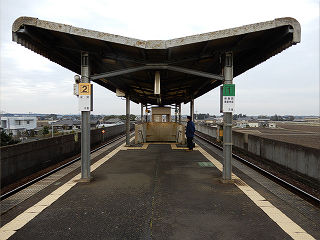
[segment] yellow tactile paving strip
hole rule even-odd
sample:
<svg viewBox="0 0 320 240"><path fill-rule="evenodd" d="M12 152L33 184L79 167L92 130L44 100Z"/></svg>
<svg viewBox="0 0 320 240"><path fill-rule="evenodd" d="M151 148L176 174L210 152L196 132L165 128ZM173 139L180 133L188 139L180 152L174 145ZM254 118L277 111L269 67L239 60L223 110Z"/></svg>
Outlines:
<svg viewBox="0 0 320 240"><path fill-rule="evenodd" d="M25 225L45 209L58 199L65 193L70 189L77 184L77 179L78 181L82 174L78 174L66 183L57 189L37 203L19 215L14 219L2 227L0 229L0 240L5 240L11 237L14 233ZM103 164L123 148L125 144L122 144L103 158L91 165L91 171L93 171ZM130 139L133 140L134 138Z"/></svg>
<svg viewBox="0 0 320 240"><path fill-rule="evenodd" d="M260 208L291 237L296 240L308 240L315 239L298 225L268 201L256 191L248 185L236 175L232 173L232 179L234 180L234 184L242 191ZM198 146L198 150L211 162L222 172L223 168L223 165L203 149Z"/></svg>

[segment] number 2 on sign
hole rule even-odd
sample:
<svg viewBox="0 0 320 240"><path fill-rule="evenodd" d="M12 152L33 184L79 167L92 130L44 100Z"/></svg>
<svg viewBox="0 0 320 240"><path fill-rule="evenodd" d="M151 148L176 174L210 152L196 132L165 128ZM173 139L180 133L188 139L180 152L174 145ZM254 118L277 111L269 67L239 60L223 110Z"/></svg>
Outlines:
<svg viewBox="0 0 320 240"><path fill-rule="evenodd" d="M89 83L79 83L79 95L90 95L91 93L91 84Z"/></svg>
<svg viewBox="0 0 320 240"><path fill-rule="evenodd" d="M82 86L82 88L81 92L84 93L89 93L89 91L88 86Z"/></svg>

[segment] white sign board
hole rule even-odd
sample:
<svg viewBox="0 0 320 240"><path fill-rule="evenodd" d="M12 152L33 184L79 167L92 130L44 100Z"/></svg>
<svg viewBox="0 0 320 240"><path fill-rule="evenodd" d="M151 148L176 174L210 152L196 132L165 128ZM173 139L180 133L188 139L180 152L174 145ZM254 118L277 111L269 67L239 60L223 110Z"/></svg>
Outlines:
<svg viewBox="0 0 320 240"><path fill-rule="evenodd" d="M78 84L79 89L78 93L79 93L78 101L79 105L79 111L91 111L92 109L92 85L89 83L80 83Z"/></svg>
<svg viewBox="0 0 320 240"><path fill-rule="evenodd" d="M89 95L79 95L79 102L78 100L79 106L79 111L90 111L91 103L91 96Z"/></svg>
<svg viewBox="0 0 320 240"><path fill-rule="evenodd" d="M79 88L78 84L74 84L73 87L73 93L75 96L79 96Z"/></svg>
<svg viewBox="0 0 320 240"><path fill-rule="evenodd" d="M234 112L235 108L235 96L223 96L223 112Z"/></svg>
<svg viewBox="0 0 320 240"><path fill-rule="evenodd" d="M231 112L231 113L235 111L235 85L233 84L224 84L223 89L223 99L222 97L223 112Z"/></svg>

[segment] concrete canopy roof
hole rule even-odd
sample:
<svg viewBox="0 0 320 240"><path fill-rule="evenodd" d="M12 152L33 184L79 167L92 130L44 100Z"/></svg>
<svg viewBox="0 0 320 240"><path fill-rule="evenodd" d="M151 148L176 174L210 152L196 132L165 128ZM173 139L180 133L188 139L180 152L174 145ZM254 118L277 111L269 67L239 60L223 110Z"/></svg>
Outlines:
<svg viewBox="0 0 320 240"><path fill-rule="evenodd" d="M169 40L156 40L146 41L90 30L75 27L68 25L40 20L36 18L26 17L19 17L13 24L12 28L13 40L23 46L76 73L81 74L81 52L88 52L90 57L90 74L94 76L102 73L115 72L125 69L135 69L135 71L124 72L120 75L114 74L92 80L115 93L117 88L129 95L131 100L137 103L161 105L189 102L191 98L197 98L221 84L224 52L233 51L233 72L235 77L295 44L300 42L301 31L299 22L292 18L284 18L213 32ZM154 78L156 70L160 71L161 79L161 103L158 96L154 96ZM213 78L210 74L218 76Z"/></svg>

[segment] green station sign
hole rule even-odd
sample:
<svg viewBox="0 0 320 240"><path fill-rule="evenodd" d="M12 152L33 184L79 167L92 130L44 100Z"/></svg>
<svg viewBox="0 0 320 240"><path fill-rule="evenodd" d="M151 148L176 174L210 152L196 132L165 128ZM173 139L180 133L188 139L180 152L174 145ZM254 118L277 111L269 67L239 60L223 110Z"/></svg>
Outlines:
<svg viewBox="0 0 320 240"><path fill-rule="evenodd" d="M235 84L224 84L223 87L223 96L235 96Z"/></svg>

